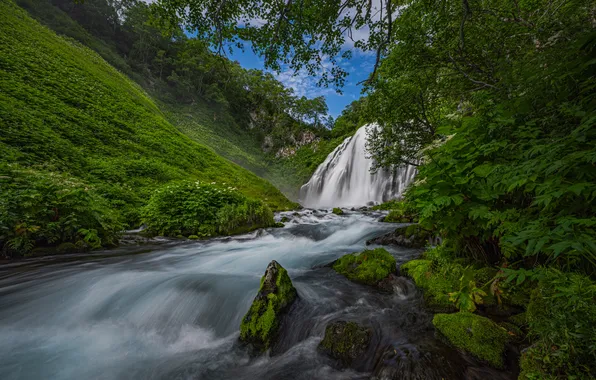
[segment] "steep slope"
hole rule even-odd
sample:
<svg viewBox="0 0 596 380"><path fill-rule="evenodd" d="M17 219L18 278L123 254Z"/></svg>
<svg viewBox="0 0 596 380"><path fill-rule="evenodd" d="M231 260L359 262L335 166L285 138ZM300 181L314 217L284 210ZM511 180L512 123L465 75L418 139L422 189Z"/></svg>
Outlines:
<svg viewBox="0 0 596 380"><path fill-rule="evenodd" d="M203 62L210 59L207 54L192 57L189 61L178 52L187 42L172 43L165 41L158 43L160 32L138 21L147 16L142 5L132 5L123 13L135 19L113 26L122 33L114 35L109 34L112 29L105 27L102 15L109 16L113 6L102 0L94 0L74 5L58 0L16 0L17 4L27 10L31 16L57 33L72 38L100 54L106 61L142 86L153 99L159 99L156 103L171 124L195 141L211 148L218 154L268 180L291 199L297 199L298 191L326 156L342 139L327 140L328 131L312 129L320 139L310 144L295 146L294 141L299 140L304 131L297 129L287 130L287 123L280 123L269 132L250 124L248 116L255 104L250 102L246 103L247 98L263 100L262 95L239 94L246 88L240 82L246 79L247 71L240 75L232 75L231 71L240 72L244 70L228 61L229 68L223 72L233 76L220 84L220 88L229 86L238 87L239 91L228 91L226 104L221 104L195 92L190 102L187 94L181 99L177 80L189 70L191 77L205 75L199 65L182 66L190 62ZM158 51L153 49L165 49L165 59L150 57ZM138 57L141 44L148 57L139 62ZM275 155L282 146L285 152L297 152L283 157ZM165 70L176 75L161 74L161 62L167 62ZM258 86L268 86L266 78L257 79ZM131 22L140 27L144 32L128 27ZM269 144L269 148L266 153L261 146ZM133 37L134 33L147 33L142 36ZM273 85L272 92L281 90ZM268 108L267 104L262 104L262 110ZM148 41L150 46L143 45Z"/></svg>
<svg viewBox="0 0 596 380"><path fill-rule="evenodd" d="M263 199L272 209L286 209L294 205L269 183L239 166L220 157L210 149L193 141L170 124L150 97L136 84L111 66L93 51L70 39L58 36L29 17L27 13L9 1L3 0L0 4L0 143L2 171L9 172L15 168L34 167L39 172L55 172L73 176L90 185L115 208L126 214L127 222L133 224L137 219L135 209L146 202L150 191L161 183L178 179L194 179L203 181L231 183L248 196Z"/></svg>

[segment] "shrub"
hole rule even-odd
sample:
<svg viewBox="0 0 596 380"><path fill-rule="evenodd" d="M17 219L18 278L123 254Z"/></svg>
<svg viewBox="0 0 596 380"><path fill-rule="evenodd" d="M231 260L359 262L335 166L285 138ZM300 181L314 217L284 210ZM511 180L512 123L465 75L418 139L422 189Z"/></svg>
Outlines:
<svg viewBox="0 0 596 380"><path fill-rule="evenodd" d="M235 234L249 231L257 228L268 227L274 225L273 214L269 208L260 201L249 199L234 188L216 186L215 183L206 184L190 181L180 181L168 184L154 191L148 203L141 211L142 220L147 225L149 233L170 236L175 236L181 234L186 236L195 235L202 237Z"/></svg>
<svg viewBox="0 0 596 380"><path fill-rule="evenodd" d="M521 361L522 372L519 378L528 379L557 378L568 378L587 379L596 372L596 303L596 284L586 276L570 273L564 273L551 269L546 271L533 292L526 313L526 317L529 328L529 336L534 340L534 344L524 352Z"/></svg>
<svg viewBox="0 0 596 380"><path fill-rule="evenodd" d="M118 235L122 228L122 224L116 214L94 188L76 179L42 169L24 169L17 165L1 165L0 170L0 247L6 256L18 256L27 255L35 246L59 246L63 243L73 243L73 248L67 251L80 250L93 249L117 243Z"/></svg>

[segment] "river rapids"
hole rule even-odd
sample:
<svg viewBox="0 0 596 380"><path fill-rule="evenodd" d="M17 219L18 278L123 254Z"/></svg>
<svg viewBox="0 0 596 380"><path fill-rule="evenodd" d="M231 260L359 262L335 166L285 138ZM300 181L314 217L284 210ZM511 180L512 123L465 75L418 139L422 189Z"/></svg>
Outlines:
<svg viewBox="0 0 596 380"><path fill-rule="evenodd" d="M407 279L399 291L391 295L349 281L325 265L344 254L364 250L366 240L392 230L396 226L377 222L380 215L350 212L341 217L327 211L305 210L297 214L283 214L293 219L282 229L272 229L234 238L167 244L149 248L141 254L136 247L87 255L31 259L0 267L0 379L260 379L367 379L377 375L381 378L460 379L511 379L511 374L486 367L471 357L451 348L438 338L431 323L432 315L424 310L421 295ZM274 259L286 268L300 296L282 321L278 342L269 353L254 357L238 340L240 322L254 297L267 264ZM328 322L341 319L358 322L373 329L374 335L364 362L356 369L341 369L317 349ZM417 250L395 248L391 252L401 264L419 254ZM417 374L400 378L396 371Z"/></svg>

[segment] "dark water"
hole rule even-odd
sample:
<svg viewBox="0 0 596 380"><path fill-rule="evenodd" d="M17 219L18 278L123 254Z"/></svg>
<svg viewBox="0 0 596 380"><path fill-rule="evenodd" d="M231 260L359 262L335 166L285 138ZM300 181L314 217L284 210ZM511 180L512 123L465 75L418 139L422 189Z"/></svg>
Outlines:
<svg viewBox="0 0 596 380"><path fill-rule="evenodd" d="M376 222L377 217L353 213L342 218L326 212L311 214L307 210L285 227L241 238L167 246L148 253L115 257L70 258L68 262L45 260L0 269L0 379L366 379L378 373L379 378L460 379L511 379L512 374L491 369L445 345L435 334L431 321L432 315L421 309L421 297L409 281L403 279L395 295L384 294L350 282L323 265L346 253L363 250L367 239L388 232L393 226ZM257 291L260 278L272 258L287 268L300 297L283 320L279 342L270 353L254 358L238 341L239 324ZM375 335L364 359L356 363L354 371L337 369L335 363L317 350L327 323L339 319L356 321L373 329ZM394 250L398 262L403 262L419 254L416 250Z"/></svg>

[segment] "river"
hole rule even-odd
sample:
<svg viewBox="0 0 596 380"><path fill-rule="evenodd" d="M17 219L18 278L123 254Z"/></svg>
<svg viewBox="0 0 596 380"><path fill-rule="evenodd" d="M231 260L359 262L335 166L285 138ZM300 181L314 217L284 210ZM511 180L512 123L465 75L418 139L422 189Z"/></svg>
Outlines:
<svg viewBox="0 0 596 380"><path fill-rule="evenodd" d="M437 336L431 323L432 315L423 309L421 295L408 280L396 294L384 294L349 281L325 265L344 254L364 250L366 240L389 231L396 226L378 222L379 215L353 212L338 216L326 211L303 210L297 215L284 227L233 238L170 244L149 248L142 255L125 249L91 255L32 259L0 267L0 379L368 379L375 371L387 374L398 371L420 378L511 379L511 374L489 368L444 344ZM270 353L255 358L238 340L240 322L255 295L267 264L274 259L286 268L298 292L299 299L283 319L279 340ZM365 359L355 371L336 368L334 362L317 350L327 323L339 319L356 321L372 328L375 334ZM395 249L390 251L401 264L419 254L417 250Z"/></svg>

